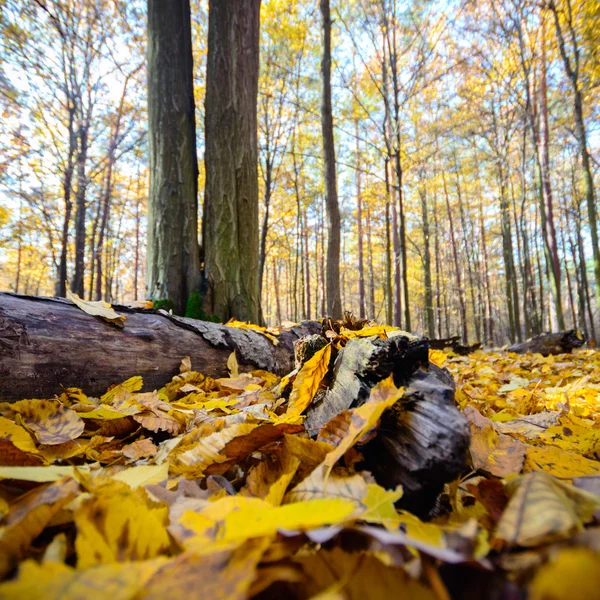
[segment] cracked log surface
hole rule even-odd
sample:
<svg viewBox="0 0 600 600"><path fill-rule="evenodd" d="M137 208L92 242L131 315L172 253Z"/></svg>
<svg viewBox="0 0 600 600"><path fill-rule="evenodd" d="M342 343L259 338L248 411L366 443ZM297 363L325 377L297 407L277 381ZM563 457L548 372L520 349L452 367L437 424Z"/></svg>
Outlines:
<svg viewBox="0 0 600 600"><path fill-rule="evenodd" d="M235 349L241 372L262 369L282 375L294 369L293 343L302 336L319 332L321 325L317 322L306 322L288 332L282 332L276 346L262 334L208 322L168 315L150 310L140 310L114 305L113 309L127 317L123 330L86 313L67 300L0 293L0 402L28 398L48 398L68 387L81 387L88 395L101 395L110 386L135 375L143 376L145 390L158 389L178 373L182 358L190 355L193 369L213 377L227 376L226 362L230 353Z"/></svg>
<svg viewBox="0 0 600 600"><path fill-rule="evenodd" d="M410 340L402 335L385 340L351 339L336 357L330 389L309 406L305 426L313 437L323 424L341 411L361 405L368 398L371 388L393 372L395 384L405 386L405 395L393 408L384 413L376 437L360 449L364 457L362 467L371 472L379 483L387 488L403 485L404 494L399 504L420 516L427 516L446 482L455 480L465 468L470 438L470 430L466 419L455 405L455 387L452 375L428 362L428 339Z"/></svg>

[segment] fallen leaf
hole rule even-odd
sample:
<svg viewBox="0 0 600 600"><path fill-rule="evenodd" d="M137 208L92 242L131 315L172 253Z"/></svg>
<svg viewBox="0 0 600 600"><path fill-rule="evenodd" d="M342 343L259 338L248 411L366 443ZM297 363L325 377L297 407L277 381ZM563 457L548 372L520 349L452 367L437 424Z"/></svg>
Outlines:
<svg viewBox="0 0 600 600"><path fill-rule="evenodd" d="M170 542L166 529L168 509L150 502L145 492L140 489L135 490L124 487L118 488L108 487L106 493L92 496L83 501L73 515L78 530L75 545L78 560L77 565L80 570L99 564L104 564L134 560L144 560L157 557L168 549Z"/></svg>
<svg viewBox="0 0 600 600"><path fill-rule="evenodd" d="M77 438L83 433L84 423L77 413L57 401L49 400L23 400L11 404L11 409L19 415L23 425L33 433L40 443L48 445L60 444Z"/></svg>
<svg viewBox="0 0 600 600"><path fill-rule="evenodd" d="M557 480L543 472L533 472L513 480L508 484L510 500L499 521L494 540L495 547L511 546L531 547L567 538L583 528L583 524L591 520L595 511L600 507L600 498Z"/></svg>
<svg viewBox="0 0 600 600"><path fill-rule="evenodd" d="M331 354L331 345L327 344L302 365L294 381L287 408L286 415L291 416L301 415L306 409L313 399L324 377L328 370Z"/></svg>
<svg viewBox="0 0 600 600"><path fill-rule="evenodd" d="M393 376L380 382L373 388L367 401L361 407L345 410L325 424L318 434L318 441L331 444L335 448L326 455L324 463L330 470L337 461L375 425L385 410L391 407L402 397L404 392L403 388L396 388L393 381Z"/></svg>
<svg viewBox="0 0 600 600"><path fill-rule="evenodd" d="M523 443L504 434L497 432L493 423L488 419L484 417L473 406L467 406L463 412L467 416L471 430L470 452L474 469L488 473L498 477L504 477L512 473L518 474L522 470L527 448Z"/></svg>
<svg viewBox="0 0 600 600"><path fill-rule="evenodd" d="M23 558L33 540L43 531L55 514L59 512L66 503L76 496L79 490L79 484L74 480L67 477L56 482L37 487L23 496L15 503L11 505L8 513L3 521L3 527L0 531L0 578L4 576L17 565L18 561Z"/></svg>
<svg viewBox="0 0 600 600"><path fill-rule="evenodd" d="M227 367L230 373L230 377L234 378L238 377L239 373L239 368L235 351L235 349L230 355L227 361Z"/></svg>
<svg viewBox="0 0 600 600"><path fill-rule="evenodd" d="M14 580L0 584L0 597L6 600L82 600L104 600L108 597L112 600L129 600L144 589L148 580L166 559L160 558L151 561L98 565L85 569L77 569L55 562L46 562L39 566L34 560L26 560L19 568L18 577Z"/></svg>
<svg viewBox="0 0 600 600"><path fill-rule="evenodd" d="M564 548L537 572L529 588L529 599L534 600L586 600L597 597L600 586L600 555L586 548Z"/></svg>
<svg viewBox="0 0 600 600"><path fill-rule="evenodd" d="M81 299L78 295L67 290L67 298L70 300L82 310L88 314L93 316L100 317L106 321L114 324L123 329L126 317L116 313L109 303L102 301L88 301Z"/></svg>
<svg viewBox="0 0 600 600"><path fill-rule="evenodd" d="M325 499L291 503L280 506L274 506L262 500L237 495L223 497L211 503L198 513L186 511L180 521L184 526L194 532L194 536L187 539L185 543L187 548L198 554L209 554L219 549L232 549L249 539L274 535L279 530L304 530L319 527L328 524L338 524L349 518L355 509L354 503L344 499Z"/></svg>

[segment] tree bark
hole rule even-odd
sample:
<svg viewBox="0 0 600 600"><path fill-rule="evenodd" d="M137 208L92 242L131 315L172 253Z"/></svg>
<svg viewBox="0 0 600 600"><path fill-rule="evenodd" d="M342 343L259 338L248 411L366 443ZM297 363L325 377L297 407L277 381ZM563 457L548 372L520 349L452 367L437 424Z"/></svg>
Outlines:
<svg viewBox="0 0 600 600"><path fill-rule="evenodd" d="M340 290L340 264L341 222L337 191L335 150L334 139L331 88L331 25L330 4L329 0L320 0L320 8L322 19L322 56L321 67L322 87L321 118L324 158L324 167L328 229L327 262L326 271L327 309L328 315L335 319L340 319L342 315L342 310Z"/></svg>
<svg viewBox="0 0 600 600"><path fill-rule="evenodd" d="M234 316L240 319L257 322L259 318L258 204L257 103L259 64L259 24L260 0L210 0L209 5L209 28L205 114L205 128L206 150L205 156L206 178L203 229L203 242L205 254L205 266L204 275L208 283L207 310L224 320Z"/></svg>
<svg viewBox="0 0 600 600"><path fill-rule="evenodd" d="M227 376L227 358L234 349L242 371L263 369L282 375L294 369L293 343L304 335L317 333L322 328L319 322L307 322L279 335L277 346L260 333L241 330L223 325L170 315L164 311L140 310L117 306L112 307L127 318L123 329L87 314L66 300L22 296L0 292L0 402L28 398L49 398L69 387L80 387L88 395L101 395L111 386L137 374L143 377L145 390L160 388L178 373L181 360L189 355L194 369L212 377Z"/></svg>
<svg viewBox="0 0 600 600"><path fill-rule="evenodd" d="M198 238L198 211L197 188L198 169L196 151L195 112L193 92L193 67L189 0L148 0L148 91L150 187L148 205L147 292L150 299L168 301L176 313L184 314L189 296L200 288L200 270Z"/></svg>

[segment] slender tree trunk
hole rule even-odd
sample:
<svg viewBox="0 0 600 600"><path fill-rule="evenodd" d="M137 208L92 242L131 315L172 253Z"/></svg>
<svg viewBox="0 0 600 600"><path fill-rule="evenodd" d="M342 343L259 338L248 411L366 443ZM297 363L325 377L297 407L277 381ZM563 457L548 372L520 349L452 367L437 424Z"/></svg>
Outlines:
<svg viewBox="0 0 600 600"><path fill-rule="evenodd" d="M391 229L392 225L391 220L391 199L389 179L389 160L386 156L385 163L385 179L386 201L385 209L386 245L386 319L388 324L393 324L393 295L392 272L392 252Z"/></svg>
<svg viewBox="0 0 600 600"><path fill-rule="evenodd" d="M276 302L276 314L277 324L282 324L282 315L281 302L279 281L280 271L280 264L273 258L273 278L274 290Z"/></svg>
<svg viewBox="0 0 600 600"><path fill-rule="evenodd" d="M65 170L63 176L63 197L65 205L65 210L63 220L61 242L61 250L57 291L58 295L62 297L66 297L67 283L67 264L69 240L69 233L72 210L72 184L74 169L74 161L77 145L77 136L75 130L75 116L77 108L75 100L68 92L66 95L66 102L68 109L68 151Z"/></svg>
<svg viewBox="0 0 600 600"><path fill-rule="evenodd" d="M419 190L421 205L422 225L424 242L423 249L424 290L425 310L425 320L427 335L431 338L435 338L435 327L434 320L431 274L430 232L426 190L422 181Z"/></svg>
<svg viewBox="0 0 600 600"><path fill-rule="evenodd" d="M356 183L357 205L357 218L358 268L359 298L359 318L365 318L365 282L364 271L363 242L363 218L362 199L361 176L360 151L359 140L359 125L357 119L356 124Z"/></svg>
<svg viewBox="0 0 600 600"><path fill-rule="evenodd" d="M369 273L369 319L375 319L375 290L374 275L373 254L372 231L372 220L371 207L367 205L367 239L368 251Z"/></svg>
<svg viewBox="0 0 600 600"><path fill-rule="evenodd" d="M71 285L71 291L77 294L82 298L84 297L85 246L86 238L86 202L87 178L88 139L90 122L84 118L79 125L79 148L77 158L77 178L76 201L75 230L75 273Z"/></svg>
<svg viewBox="0 0 600 600"><path fill-rule="evenodd" d="M148 0L148 85L150 186L148 203L147 294L151 299L165 301L179 314L185 313L188 298L200 289L200 261L198 239L197 166L190 9L189 0ZM207 155L207 188L213 189L216 175L213 171L215 161L220 162L219 158L213 159L213 130L210 125L215 117L213 110L215 81L209 77L207 83ZM212 268L213 238L204 236L205 251L210 250L206 260ZM204 213L203 221L208 231L212 213L210 207ZM224 125L221 135L227 136L228 144L232 137ZM214 59L214 50L209 43L209 62ZM247 223L252 220L249 213L244 218ZM235 137L239 145L243 145L243 139ZM247 255L253 254L251 248L246 248ZM235 275L233 271L227 275L233 280ZM214 46L214 31L211 39Z"/></svg>
<svg viewBox="0 0 600 600"><path fill-rule="evenodd" d="M320 8L322 19L322 60L321 65L322 89L321 118L324 158L325 185L327 206L328 226L327 269L326 273L327 301L327 313L333 318L338 319L342 317L342 308L340 292L340 264L341 222L337 192L335 152L333 125L331 87L331 21L329 0L320 0Z"/></svg>
<svg viewBox="0 0 600 600"><path fill-rule="evenodd" d="M444 170L442 172L443 187L445 198L451 238L451 245L454 262L460 312L460 316L462 331L462 337L464 345L468 343L468 334L466 314L466 306L464 290L462 284L461 270L455 234L453 218L446 181Z"/></svg>
<svg viewBox="0 0 600 600"><path fill-rule="evenodd" d="M394 326L401 327L402 321L402 287L401 260L400 239L398 223L398 209L395 196L391 203L392 219L393 248L394 254ZM390 179L392 188L394 188L394 172L392 170Z"/></svg>
<svg viewBox="0 0 600 600"><path fill-rule="evenodd" d="M307 217L307 208L305 207L303 211L303 221L304 225L303 230L303 251L305 275L305 285L306 307L306 319L310 320L312 312L311 307L311 290L310 267L309 244L308 222Z"/></svg>
<svg viewBox="0 0 600 600"><path fill-rule="evenodd" d="M440 233L439 228L437 210L437 193L434 193L433 206L434 228L434 245L435 267L436 314L437 328L437 334L440 339L442 336L442 309L441 302L442 292L440 256L440 248L439 237Z"/></svg>
<svg viewBox="0 0 600 600"><path fill-rule="evenodd" d="M260 237L259 264L259 296L262 297L264 268L266 263L266 245L269 223L269 217L272 189L272 179L273 163L272 158L268 152L265 162L265 175L264 182L265 186L264 197L264 211Z"/></svg>

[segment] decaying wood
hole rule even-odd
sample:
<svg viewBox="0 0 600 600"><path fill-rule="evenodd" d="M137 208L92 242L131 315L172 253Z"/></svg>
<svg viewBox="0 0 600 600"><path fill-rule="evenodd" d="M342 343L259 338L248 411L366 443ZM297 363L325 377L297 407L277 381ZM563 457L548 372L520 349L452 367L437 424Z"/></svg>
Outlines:
<svg viewBox="0 0 600 600"><path fill-rule="evenodd" d="M301 337L319 331L321 326L319 322L306 322L288 332L282 332L277 346L262 334L197 320L173 316L149 310L138 310L114 305L117 312L126 316L125 328L121 329L100 319L87 314L67 300L0 293L0 400L7 401L25 398L48 398L68 387L80 387L89 395L103 394L109 386L135 375L142 375L145 390L158 389L178 373L182 358L189 355L194 369L213 377L227 376L227 357L235 349L241 371L262 369L285 375L294 368L293 343Z"/></svg>
<svg viewBox="0 0 600 600"><path fill-rule="evenodd" d="M448 348L457 354L465 356L481 348L482 344L479 342L469 345L462 345L460 336L452 336L448 338L429 339L430 348L435 349L443 350Z"/></svg>
<svg viewBox="0 0 600 600"><path fill-rule="evenodd" d="M574 349L581 347L585 343L585 339L579 331L573 329L571 330L554 333L546 333L535 337L522 343L513 345L508 348L509 351L519 353L539 353L545 356L565 353L569 353Z"/></svg>
<svg viewBox="0 0 600 600"><path fill-rule="evenodd" d="M470 437L467 421L454 402L454 382L449 372L428 363L428 343L426 339L411 341L405 337L400 336L386 340L351 339L337 357L328 391L310 405L305 423L310 434L315 435L324 423L343 410L361 405L367 398L372 387L393 372L396 385L405 385L405 395L393 409L384 414L376 437L361 449L365 459L364 468L372 472L379 483L390 489L402 484L405 493L400 503L417 514L424 515L430 510L446 482L452 481L464 470Z"/></svg>

